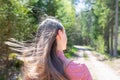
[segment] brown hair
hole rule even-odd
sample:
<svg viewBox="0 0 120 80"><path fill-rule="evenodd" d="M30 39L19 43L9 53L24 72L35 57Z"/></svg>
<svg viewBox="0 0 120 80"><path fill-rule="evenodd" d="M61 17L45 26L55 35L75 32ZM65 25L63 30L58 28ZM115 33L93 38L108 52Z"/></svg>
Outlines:
<svg viewBox="0 0 120 80"><path fill-rule="evenodd" d="M44 20L40 25L37 32L35 37L32 42L28 44L28 43L19 42L15 40L12 40L12 42L7 42L5 43L11 46L16 48L11 48L17 51L22 53L22 55L19 54L17 57L24 62L24 64L22 68L23 76L23 80L69 80L65 73L63 65L65 65L64 64L60 58L56 56L56 37L58 30L63 30L63 28L62 24L58 21L57 20L48 18L49 19Z"/></svg>

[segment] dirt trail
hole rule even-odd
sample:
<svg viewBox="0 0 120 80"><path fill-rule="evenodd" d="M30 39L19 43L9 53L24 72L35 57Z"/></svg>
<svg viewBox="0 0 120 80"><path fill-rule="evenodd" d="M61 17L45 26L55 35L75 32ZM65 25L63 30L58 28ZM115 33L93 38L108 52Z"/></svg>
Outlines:
<svg viewBox="0 0 120 80"><path fill-rule="evenodd" d="M90 50L85 48L81 46L74 46L79 49L78 53L76 53L80 56L74 59L82 63L85 63L89 69L90 72L93 78L93 80L120 80L120 75L119 75L108 65L103 62L97 60L97 58L92 54L92 50L91 52ZM86 56L87 54L88 58L83 57Z"/></svg>

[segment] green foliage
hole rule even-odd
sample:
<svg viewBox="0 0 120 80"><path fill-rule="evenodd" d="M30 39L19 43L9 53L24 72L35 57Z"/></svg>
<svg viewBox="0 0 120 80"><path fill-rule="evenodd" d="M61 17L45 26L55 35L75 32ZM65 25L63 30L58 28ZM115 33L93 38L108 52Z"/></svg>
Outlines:
<svg viewBox="0 0 120 80"><path fill-rule="evenodd" d="M15 53L10 53L9 56L9 62L11 62L11 66L15 67L14 68L19 70L22 65L23 62L19 60L15 57L17 57L17 54Z"/></svg>
<svg viewBox="0 0 120 80"><path fill-rule="evenodd" d="M77 17L76 19L75 30L76 28L75 32L76 30L74 37L74 38L76 41L77 39L76 44L81 44L82 45L86 43L84 42L86 37L87 37L87 31L86 33L87 29L86 25L87 25L85 14L87 13L83 14L82 15L82 11ZM84 16L84 17L83 18L83 16Z"/></svg>
<svg viewBox="0 0 120 80"><path fill-rule="evenodd" d="M73 25L75 22L75 12L71 3L71 1L65 0L56 0L57 2L58 10L57 8L56 16L59 20L60 19L63 24L65 28L69 28L69 27L73 26Z"/></svg>
<svg viewBox="0 0 120 80"><path fill-rule="evenodd" d="M77 48L73 47L68 51L70 52L65 52L65 56L68 58L72 58L78 50Z"/></svg>
<svg viewBox="0 0 120 80"><path fill-rule="evenodd" d="M10 54L9 55L10 60L11 59L15 59L17 55L16 53L12 53Z"/></svg>
<svg viewBox="0 0 120 80"><path fill-rule="evenodd" d="M29 19L29 14L28 14L30 11L28 7L27 9L26 3L27 5L27 1L25 0L8 0L10 1L6 0L1 0L0 3L1 4L0 7L0 26L1 24L0 28L1 32L0 30L0 46L1 44L0 51L0 57L1 55L0 61L1 65L0 63L1 68L0 66L0 73L1 71L0 75L5 77L4 78L3 80L7 80L9 76L9 79L11 79L10 76L11 78L10 74L11 75L17 74L15 72L18 67L18 66L20 62L20 61L14 59L15 55L9 55L10 51L6 45L5 46L4 41L8 40L8 39L13 37L17 39L18 40L22 40L20 41L27 40L33 37L34 36L32 36L34 32L35 32L37 28L35 24L31 23L32 15Z"/></svg>
<svg viewBox="0 0 120 80"><path fill-rule="evenodd" d="M120 55L120 46L119 44L117 51L118 49L118 55Z"/></svg>
<svg viewBox="0 0 120 80"><path fill-rule="evenodd" d="M56 3L56 0L39 0L33 5L32 11L31 11L33 13L33 16L34 16L35 20L34 22L36 23L37 22L38 24L40 21L42 21L42 18L44 15L47 15L47 16L55 16L55 13L56 13L56 9L58 9L58 6L56 4L58 4ZM36 21L36 22L35 22Z"/></svg>
<svg viewBox="0 0 120 80"><path fill-rule="evenodd" d="M68 48L72 46L73 40L71 39L73 39L71 34L69 34L74 32L72 29L74 28L75 18L75 11L72 5L71 1L67 0L48 0L50 1L44 0L38 0L35 4L32 10L33 14L34 13L33 15L34 17L37 21L38 22L42 21L42 17L46 16L44 15L49 16L53 16L60 20L65 28L66 30L67 35L68 39Z"/></svg>
<svg viewBox="0 0 120 80"><path fill-rule="evenodd" d="M0 76L0 80L5 80L5 76Z"/></svg>
<svg viewBox="0 0 120 80"><path fill-rule="evenodd" d="M108 17L109 13L110 15L110 10L107 6L106 1L102 1L101 3L101 0L97 0L96 2L97 3L93 5L93 7L94 11L93 11L96 16L98 16L98 24L104 29L106 27L107 23L108 19L107 21Z"/></svg>
<svg viewBox="0 0 120 80"><path fill-rule="evenodd" d="M75 39L74 40L74 35L73 35L76 30L74 29L75 27L74 28L75 20L75 10L73 8L71 1L65 0L56 0L57 3L56 4L58 7L56 11L55 15L62 23L66 30L66 32L68 40L68 46L67 50L69 51L69 49L73 46Z"/></svg>
<svg viewBox="0 0 120 80"><path fill-rule="evenodd" d="M23 41L28 40L34 37L36 31L39 23L43 20L42 18L46 15L50 16L54 16L61 20L61 21L65 28L68 36L68 48L68 52L73 44L70 44L74 42L73 38L71 34L75 31L71 30L74 29L75 17L75 11L73 8L71 1L67 0L1 0L0 3L0 31L0 46L1 44L0 51L0 57L3 61L1 63L4 61L7 61L5 62L10 64L4 64L6 65L1 64L2 68L0 66L0 71L4 72L1 74L0 72L0 75L4 76L5 80L9 79L7 78L12 79L8 76L14 75L16 70L16 72L17 72L22 64L22 62L21 62L15 58L17 56L9 50L8 47L5 46L4 41L8 40L10 38L14 38L20 41ZM9 68L9 72L8 70Z"/></svg>
<svg viewBox="0 0 120 80"><path fill-rule="evenodd" d="M22 2L17 0L11 0L11 2L13 9L12 11L15 15L13 19L14 19L13 24L13 26L12 31L14 35L13 36L13 37L18 39L21 40L25 40L33 37L32 34L36 31L37 27L36 25L31 23L33 21L31 21L33 17L30 17L29 19L29 14L28 13L30 12L29 8L26 7L26 3L28 3L24 0Z"/></svg>
<svg viewBox="0 0 120 80"><path fill-rule="evenodd" d="M105 44L105 42L102 36L98 36L96 40L94 40L96 50L99 52L104 54L106 49Z"/></svg>
<svg viewBox="0 0 120 80"><path fill-rule="evenodd" d="M81 10L80 14L78 14L77 19L80 22L77 22L77 26L79 26L80 30L79 29L79 34L81 37L79 40L81 41L82 45L89 45L95 48L96 48L96 50L102 53L111 53L112 49L114 46L112 45L113 41L114 29L113 31L114 27L115 23L114 24L115 20L115 1L111 0L103 0L105 1L97 0L84 0L85 8ZM99 45L100 43L101 41L101 45ZM81 42L77 43L78 44ZM119 12L120 14L120 11Z"/></svg>

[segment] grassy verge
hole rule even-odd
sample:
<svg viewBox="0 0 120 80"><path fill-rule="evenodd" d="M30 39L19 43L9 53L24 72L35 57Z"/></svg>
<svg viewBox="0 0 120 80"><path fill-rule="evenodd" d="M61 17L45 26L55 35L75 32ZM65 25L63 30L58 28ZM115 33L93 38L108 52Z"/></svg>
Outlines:
<svg viewBox="0 0 120 80"><path fill-rule="evenodd" d="M103 60L111 59L111 58L110 54L106 53L101 53L97 51L95 51L95 49L90 46L86 46L84 47L92 51L93 55L95 55L98 59Z"/></svg>
<svg viewBox="0 0 120 80"><path fill-rule="evenodd" d="M74 55L78 50L77 48L73 47L67 52L65 52L65 56L68 58L72 58Z"/></svg>
<svg viewBox="0 0 120 80"><path fill-rule="evenodd" d="M85 60L88 60L88 56L85 52L83 55L83 56Z"/></svg>

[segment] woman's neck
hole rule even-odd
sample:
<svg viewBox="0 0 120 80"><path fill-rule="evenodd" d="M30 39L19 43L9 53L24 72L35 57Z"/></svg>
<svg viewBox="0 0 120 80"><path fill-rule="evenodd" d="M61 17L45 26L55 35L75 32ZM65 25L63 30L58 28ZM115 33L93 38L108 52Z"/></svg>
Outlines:
<svg viewBox="0 0 120 80"><path fill-rule="evenodd" d="M58 57L62 60L65 60L66 57L64 56L64 52L60 50L57 50L56 53Z"/></svg>

